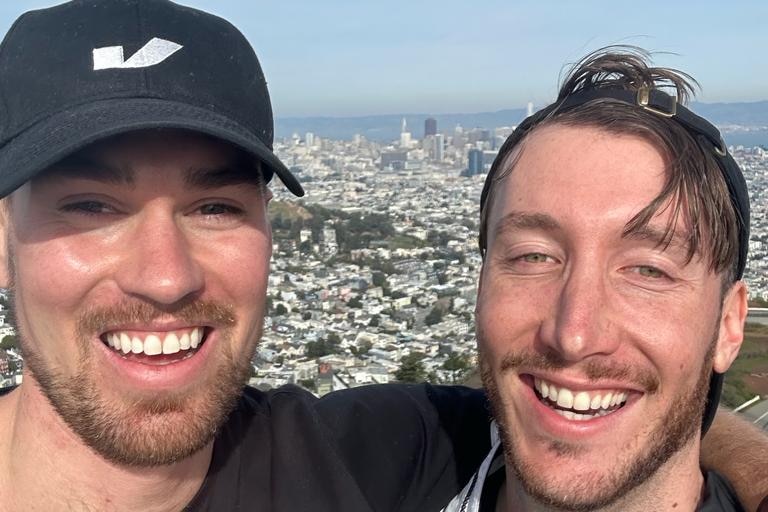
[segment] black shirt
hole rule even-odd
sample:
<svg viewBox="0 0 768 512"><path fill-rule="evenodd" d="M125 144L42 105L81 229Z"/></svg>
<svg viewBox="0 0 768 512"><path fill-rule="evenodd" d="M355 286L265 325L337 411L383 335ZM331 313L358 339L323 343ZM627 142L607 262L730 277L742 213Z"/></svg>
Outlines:
<svg viewBox="0 0 768 512"><path fill-rule="evenodd" d="M469 388L390 384L363 387L330 394L319 399L299 388L289 385L265 393L247 387L238 405L216 437L210 470L201 488L186 510L235 511L424 512L440 510L464 486L489 450L489 418L483 393Z"/></svg>

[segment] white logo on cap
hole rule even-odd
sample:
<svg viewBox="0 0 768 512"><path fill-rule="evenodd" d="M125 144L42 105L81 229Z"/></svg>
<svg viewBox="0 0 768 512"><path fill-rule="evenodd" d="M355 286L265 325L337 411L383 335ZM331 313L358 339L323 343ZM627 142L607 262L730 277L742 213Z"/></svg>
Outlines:
<svg viewBox="0 0 768 512"><path fill-rule="evenodd" d="M184 47L177 43L156 37L153 38L127 60L124 60L124 51L123 46L112 46L93 49L93 70L99 70L108 69L145 68L159 64Z"/></svg>

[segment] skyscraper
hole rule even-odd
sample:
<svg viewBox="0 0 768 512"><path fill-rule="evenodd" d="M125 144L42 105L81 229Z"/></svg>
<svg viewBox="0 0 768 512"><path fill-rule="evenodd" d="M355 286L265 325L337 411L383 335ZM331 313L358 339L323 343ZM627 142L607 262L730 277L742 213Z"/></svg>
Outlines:
<svg viewBox="0 0 768 512"><path fill-rule="evenodd" d="M443 134L434 134L434 159L437 161L444 161L444 145L445 143Z"/></svg>
<svg viewBox="0 0 768 512"><path fill-rule="evenodd" d="M436 119L432 118L428 118L425 120L424 131L424 137L437 134L437 123Z"/></svg>
<svg viewBox="0 0 768 512"><path fill-rule="evenodd" d="M476 149L470 149L468 153L468 173L470 176L482 174L483 172L483 163L484 165L483 151Z"/></svg>

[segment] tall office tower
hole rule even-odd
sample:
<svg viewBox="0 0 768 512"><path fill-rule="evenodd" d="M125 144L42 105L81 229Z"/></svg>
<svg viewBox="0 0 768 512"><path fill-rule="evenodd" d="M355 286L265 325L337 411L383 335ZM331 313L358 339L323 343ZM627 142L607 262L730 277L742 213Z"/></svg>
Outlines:
<svg viewBox="0 0 768 512"><path fill-rule="evenodd" d="M527 117L530 117L534 112L534 107L532 102L528 102L527 107Z"/></svg>
<svg viewBox="0 0 768 512"><path fill-rule="evenodd" d="M456 149L462 149L466 141L463 128L457 124L454 131L453 144Z"/></svg>
<svg viewBox="0 0 768 512"><path fill-rule="evenodd" d="M483 170L483 151L478 149L470 149L468 153L468 173L470 176L482 174Z"/></svg>
<svg viewBox="0 0 768 512"><path fill-rule="evenodd" d="M402 118L401 132L400 137L400 148L411 148L411 133L407 131L406 119Z"/></svg>
<svg viewBox="0 0 768 512"><path fill-rule="evenodd" d="M430 135L437 135L437 123L436 119L432 118L428 118L425 120L424 131L424 136L425 138Z"/></svg>
<svg viewBox="0 0 768 512"><path fill-rule="evenodd" d="M434 159L437 161L444 161L444 145L445 143L443 134L434 134Z"/></svg>
<svg viewBox="0 0 768 512"><path fill-rule="evenodd" d="M314 135L315 134L311 132L307 132L305 135L305 143L306 147L310 148L314 146L315 139Z"/></svg>

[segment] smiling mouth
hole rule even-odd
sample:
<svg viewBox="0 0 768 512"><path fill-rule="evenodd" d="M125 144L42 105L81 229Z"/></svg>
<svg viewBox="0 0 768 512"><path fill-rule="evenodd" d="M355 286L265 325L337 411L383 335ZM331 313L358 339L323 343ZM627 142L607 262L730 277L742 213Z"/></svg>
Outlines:
<svg viewBox="0 0 768 512"><path fill-rule="evenodd" d="M601 390L579 391L569 389L539 378L534 377L534 389L537 397L541 403L547 406L561 416L569 420L578 421L587 421L592 419L609 415L614 413L625 405L629 394L618 390Z"/></svg>
<svg viewBox="0 0 768 512"><path fill-rule="evenodd" d="M155 332L113 331L101 335L100 339L108 347L126 358L141 357L145 360L160 362L177 362L193 356L205 342L209 333L207 328L199 326L160 333Z"/></svg>

